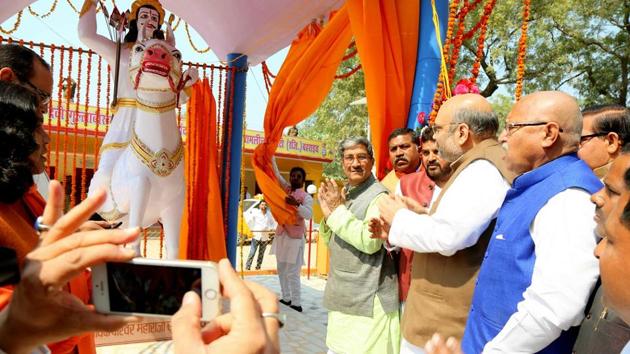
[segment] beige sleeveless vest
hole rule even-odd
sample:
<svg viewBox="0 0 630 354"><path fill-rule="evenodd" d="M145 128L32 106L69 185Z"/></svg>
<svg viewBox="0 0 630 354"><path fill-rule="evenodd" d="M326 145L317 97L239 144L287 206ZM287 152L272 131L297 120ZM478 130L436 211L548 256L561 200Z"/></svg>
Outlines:
<svg viewBox="0 0 630 354"><path fill-rule="evenodd" d="M466 322L479 269L496 221L492 220L487 229L482 233L477 244L448 257L435 253L414 253L413 259L411 284L403 316L402 325L403 337L415 346L423 347L436 331L445 337L451 336L460 339L463 335ZM515 176L507 168L503 159L505 151L495 139L486 139L467 152L451 165L453 173L430 210L430 215L435 212L444 194L458 176L468 165L477 160L484 159L492 163L510 184Z"/></svg>

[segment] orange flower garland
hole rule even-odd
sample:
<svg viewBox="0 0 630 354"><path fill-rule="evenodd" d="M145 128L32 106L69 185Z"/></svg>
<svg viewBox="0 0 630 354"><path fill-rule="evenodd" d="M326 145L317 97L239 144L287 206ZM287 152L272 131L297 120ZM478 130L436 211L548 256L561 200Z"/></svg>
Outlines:
<svg viewBox="0 0 630 354"><path fill-rule="evenodd" d="M455 22L457 11L459 4L459 0L452 0L449 10L449 14L447 26L446 39L445 43L443 47L442 55L445 59L448 55L451 42L451 38ZM433 100L432 110L429 116L429 121L432 125L438 112L443 100L444 82L444 77L440 72L436 89Z"/></svg>
<svg viewBox="0 0 630 354"><path fill-rule="evenodd" d="M481 59L483 55L484 44L486 36L487 30L487 25L489 21L490 16L496 3L496 0L489 0L484 7L484 11L482 16L479 22L480 26L479 27L480 32L477 41L477 45L476 58L473 64L471 82L474 86L476 83L479 73Z"/></svg>
<svg viewBox="0 0 630 354"><path fill-rule="evenodd" d="M522 93L523 79L525 68L525 61L526 49L527 35L528 23L530 12L530 0L523 0L523 20L521 28L521 37L519 41L517 64L517 73L516 82L515 97L516 101L520 100Z"/></svg>
<svg viewBox="0 0 630 354"><path fill-rule="evenodd" d="M23 12L23 10L18 12L16 20L12 29L8 30L6 30L0 26L0 32L9 35L15 32L19 27L20 26Z"/></svg>

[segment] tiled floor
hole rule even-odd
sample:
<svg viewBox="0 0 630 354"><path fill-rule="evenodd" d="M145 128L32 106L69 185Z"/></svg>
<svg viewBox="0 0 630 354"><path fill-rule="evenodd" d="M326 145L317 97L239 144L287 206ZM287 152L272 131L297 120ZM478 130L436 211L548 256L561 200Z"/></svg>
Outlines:
<svg viewBox="0 0 630 354"><path fill-rule="evenodd" d="M299 313L286 306L281 305L281 311L287 315L287 321L284 328L280 331L281 352L289 354L308 353L325 353L327 349L325 343L327 319L327 313L322 305L323 293L326 281L320 278L314 277L308 279L302 276L302 302L303 312ZM145 343L111 346L97 348L97 353L102 354L161 353L171 353L172 345L170 341ZM259 283L280 294L278 276L268 275L266 276L249 276L245 279Z"/></svg>

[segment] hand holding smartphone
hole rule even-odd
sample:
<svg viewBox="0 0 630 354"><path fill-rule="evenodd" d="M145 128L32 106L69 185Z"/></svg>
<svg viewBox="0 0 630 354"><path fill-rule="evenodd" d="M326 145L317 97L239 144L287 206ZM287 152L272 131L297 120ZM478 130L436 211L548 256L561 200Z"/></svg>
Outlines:
<svg viewBox="0 0 630 354"><path fill-rule="evenodd" d="M132 314L140 316L161 317L169 317L179 310L184 294L188 291L195 291L200 297L202 301L202 321L208 321L216 317L219 313L220 288L216 264L212 262L179 260L158 260L142 258L136 258L129 262L123 263L105 263L92 268L93 300L97 312L124 315Z"/></svg>

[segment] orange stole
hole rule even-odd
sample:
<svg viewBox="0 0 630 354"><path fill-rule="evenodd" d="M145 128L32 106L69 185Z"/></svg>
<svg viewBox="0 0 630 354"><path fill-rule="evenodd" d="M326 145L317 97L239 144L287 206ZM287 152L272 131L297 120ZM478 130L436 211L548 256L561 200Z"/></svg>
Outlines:
<svg viewBox="0 0 630 354"><path fill-rule="evenodd" d="M37 246L39 238L33 227L36 217L44 213L45 201L34 186L19 200L11 204L0 203L0 246L12 248L16 250L21 266L27 254ZM86 335L72 337L62 341L48 345L53 354L58 354L72 353L76 345L80 354L96 354L93 334L84 334ZM90 299L89 284L89 274L83 274L76 277L69 282L70 292L81 299L84 303L88 303ZM10 301L13 291L13 286L0 287L0 310L7 306Z"/></svg>

